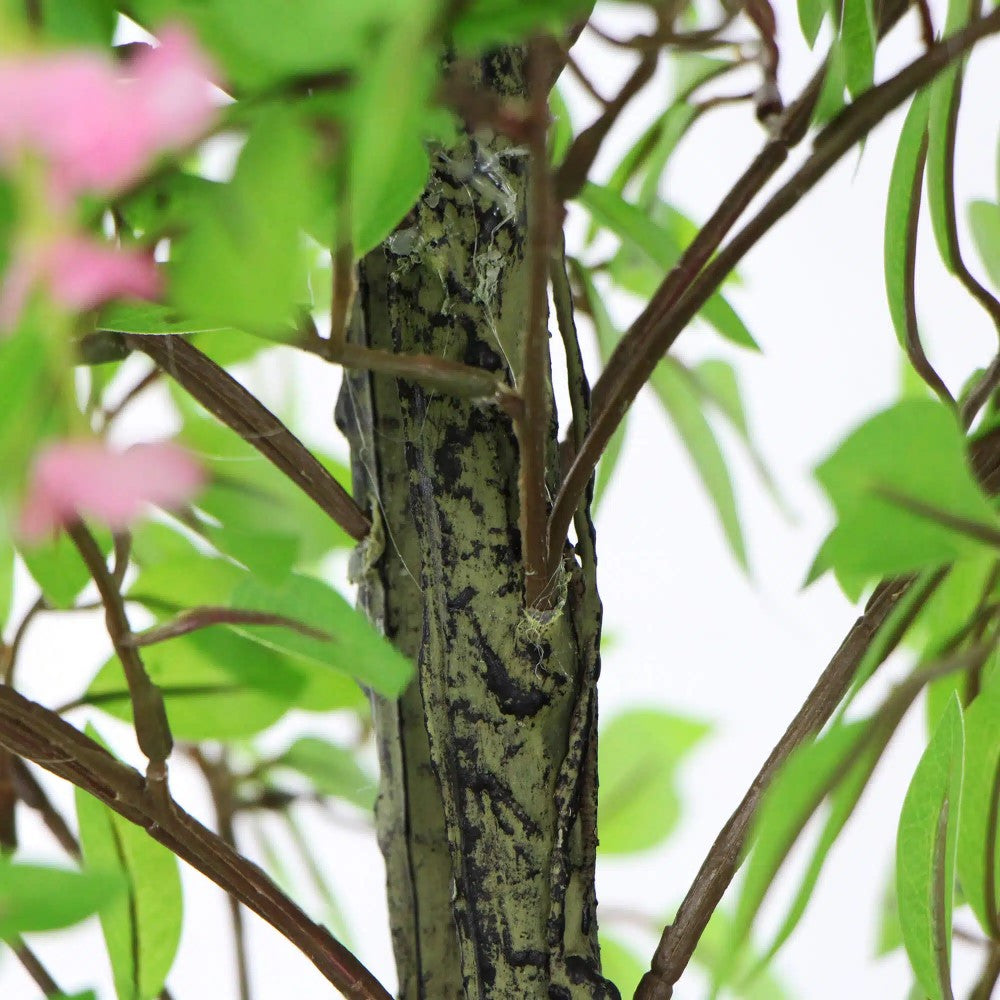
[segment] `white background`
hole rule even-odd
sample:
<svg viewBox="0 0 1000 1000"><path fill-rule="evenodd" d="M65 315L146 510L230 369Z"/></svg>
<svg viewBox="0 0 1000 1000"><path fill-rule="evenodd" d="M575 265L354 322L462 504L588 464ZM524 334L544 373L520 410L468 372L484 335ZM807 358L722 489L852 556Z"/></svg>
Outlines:
<svg viewBox="0 0 1000 1000"><path fill-rule="evenodd" d="M809 472L851 427L895 398L898 382L898 351L884 298L881 257L885 193L901 117L898 112L872 134L862 154L850 154L752 254L741 268L744 284L729 294L764 350L760 357L732 350L715 335L696 327L684 334L676 351L685 361L720 355L738 361L754 432L796 517L792 523L780 516L732 438L726 438L749 540L751 578L737 570L689 461L651 398L643 395L635 406L621 468L598 517L601 584L609 643L602 680L602 717L629 706L658 704L712 722L715 732L683 769L683 825L664 847L630 860L601 863L599 893L605 907L662 917L682 897L710 843L857 615L827 578L803 592L801 583L831 519ZM903 728L828 864L805 920L776 963L791 995L809 999L905 997L911 979L901 953L875 961L876 913L891 862L899 806L922 743L922 718L914 711ZM389 987L393 979L383 902L381 859L370 836L308 808L305 812L353 931L357 953ZM704 220L764 140L748 108L744 106L707 115L677 152L665 182L665 196L698 221ZM996 337L985 318L939 266L926 218L919 243L918 312L929 355L954 392L972 369L989 361ZM197 873L184 869L187 918L180 953L169 982L176 1000L235 997L226 908L220 893ZM74 696L107 651L99 620L63 616L55 632L43 622L28 634L20 674L25 692L51 705ZM993 198L1000 105L1000 44L982 45L970 65L959 133L958 195L961 207L972 197ZM331 995L331 989L294 948L249 915L254 995L265 1000L294 993L303 1000ZM83 929L31 941L66 990L96 985L102 997L113 995L96 921ZM303 425L310 440L344 452L331 423L337 374L308 359L293 361ZM817 62L801 41L791 0L778 0L784 94L794 96ZM630 109L600 157L597 173L606 175L667 94L667 77L660 77ZM575 51L600 88L609 95L628 70L618 53L586 36ZM919 50L912 13L881 48L877 74L882 79ZM173 769L175 794L196 816L211 817L198 777L180 762ZM0 958L0 997L27 1000L38 993L8 952ZM129 431L138 438L170 431L154 394L135 414ZM37 823L25 816L21 828L27 856L59 858ZM602 24L622 37L641 24L636 12L616 5L604 10ZM968 991L979 957L961 944L956 951L958 996ZM589 120L594 108L571 86L567 88L578 125ZM692 973L675 992L683 1000L706 996L706 986ZM623 326L636 312L637 302L617 298L610 304ZM120 751L138 760L126 733L102 722ZM647 934L615 928L648 955L655 940ZM64 784L50 782L51 793L70 815L73 797ZM281 381L273 357L268 371L249 374L272 388ZM316 733L337 726L305 715L297 721ZM765 930L780 915L772 906L764 917ZM967 911L958 912L956 923L973 928ZM905 664L897 658L886 675L897 676ZM966 238L966 257L977 271L977 262ZM932 4L937 25L943 23L941 4ZM280 746L290 728L271 737ZM22 587L21 607L34 596Z"/></svg>

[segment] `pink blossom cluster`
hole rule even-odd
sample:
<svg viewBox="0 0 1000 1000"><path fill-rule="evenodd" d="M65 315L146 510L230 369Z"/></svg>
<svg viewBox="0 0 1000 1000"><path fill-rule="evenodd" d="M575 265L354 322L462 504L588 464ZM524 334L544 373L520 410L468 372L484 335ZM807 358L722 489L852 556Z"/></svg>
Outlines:
<svg viewBox="0 0 1000 1000"><path fill-rule="evenodd" d="M160 154L187 146L205 132L217 113L211 90L212 66L185 31L177 27L164 30L156 47L145 47L123 74L98 53L85 51L22 54L0 59L0 168L11 172L31 159L41 162L49 211L56 222L44 236L21 240L0 291L0 329L14 326L32 289L41 284L61 307L81 312L117 296L157 297L161 283L150 253L118 250L73 230L71 214L75 197L88 193L108 196L124 189L141 177Z"/></svg>
<svg viewBox="0 0 1000 1000"><path fill-rule="evenodd" d="M34 221L13 249L12 260L0 289L0 330L14 327L32 291L40 285L62 309L79 312L120 296L155 298L160 292L159 276L150 253L122 250L78 230L73 217L75 199L84 194L113 195L139 180L159 155L191 144L211 125L217 111L211 90L212 67L184 30L173 27L161 33L159 46L145 48L122 73L99 54L81 51L18 55L0 60L0 170L41 169L45 194L44 225ZM187 502L204 482L203 470L189 454L170 443L147 444L116 452L99 441L75 440L52 443L36 457L19 526L24 541L38 541L82 516L92 517L113 529L123 529L151 503L171 507Z"/></svg>

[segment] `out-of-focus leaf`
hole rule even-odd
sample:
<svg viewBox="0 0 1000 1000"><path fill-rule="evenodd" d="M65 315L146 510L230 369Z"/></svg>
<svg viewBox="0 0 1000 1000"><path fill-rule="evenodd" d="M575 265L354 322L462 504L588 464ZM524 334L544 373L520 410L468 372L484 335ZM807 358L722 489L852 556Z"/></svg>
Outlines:
<svg viewBox="0 0 1000 1000"><path fill-rule="evenodd" d="M827 70L813 116L814 122L821 126L826 124L842 110L845 104L845 96L846 84L844 62L844 57L840 46L834 46L830 54L827 65Z"/></svg>
<svg viewBox="0 0 1000 1000"><path fill-rule="evenodd" d="M884 271L890 313L898 341L902 346L907 343L907 314L906 303L910 273L910 253L916 250L910 247L910 234L914 229L914 218L919 212L924 162L926 154L926 134L930 100L928 91L922 91L914 97L904 122L898 144L892 169L888 193L884 237Z"/></svg>
<svg viewBox="0 0 1000 1000"><path fill-rule="evenodd" d="M72 541L65 533L61 532L53 539L36 545L24 545L19 551L32 577L39 586L47 600L54 606L60 608L70 607L91 578L89 571ZM111 551L112 543L110 533L98 528L93 531L102 553L106 555Z"/></svg>
<svg viewBox="0 0 1000 1000"><path fill-rule="evenodd" d="M506 42L519 41L533 34L540 33L559 35L576 17L589 13L595 0L534 0L530 4L519 0L473 0L461 7L458 17L451 25L450 35L459 49L477 51Z"/></svg>
<svg viewBox="0 0 1000 1000"><path fill-rule="evenodd" d="M667 358L657 366L650 380L651 385L682 440L693 462L714 506L733 554L742 568L747 569L747 553L734 490L724 456L710 424L704 414L698 394L675 360Z"/></svg>
<svg viewBox="0 0 1000 1000"><path fill-rule="evenodd" d="M128 600L144 604L159 617L163 612L169 613L200 605L227 605L234 590L247 576L246 571L231 562L191 552L187 552L144 567L128 590Z"/></svg>
<svg viewBox="0 0 1000 1000"><path fill-rule="evenodd" d="M587 183L578 199L590 212L594 220L622 239L624 247L609 265L609 272L619 286L648 298L679 258L689 233L696 231L693 223L673 207L659 202L651 213L626 201L616 192L609 188ZM759 350L754 338L738 315L720 293L716 292L706 302L698 314L722 335L733 342L750 349ZM641 251L657 268L651 268L641 257L636 261L635 251Z"/></svg>
<svg viewBox="0 0 1000 1000"><path fill-rule="evenodd" d="M949 135L953 130L952 116L956 111L959 98L962 68L960 60L946 66L930 85L930 109L928 131L927 170L927 189L932 225L940 255L947 268L954 272L957 266L956 250L949 236L948 218L953 210L953 182L949 179L953 171L951 164L954 153L952 141ZM972 0L949 0L944 29L944 36L951 35L966 25L972 12Z"/></svg>
<svg viewBox="0 0 1000 1000"><path fill-rule="evenodd" d="M991 281L996 287L1000 289L1000 204L979 200L970 203L968 207L968 216L970 228L979 256Z"/></svg>
<svg viewBox="0 0 1000 1000"><path fill-rule="evenodd" d="M333 549L350 547L354 543L338 525L293 483L258 453L254 447L214 419L202 415L202 411L179 393L174 397L182 408L184 423L177 440L195 453L211 473L211 481L198 497L198 507L217 522L212 533L212 543L237 558L249 556L244 543L247 534L264 533L277 546L279 538L295 536L299 542L295 566L311 566ZM317 457L342 483L350 483L349 472L343 464L314 450ZM274 550L260 553L269 563L255 567L266 571L274 565Z"/></svg>
<svg viewBox="0 0 1000 1000"><path fill-rule="evenodd" d="M371 810L374 805L377 781L360 766L355 755L348 750L328 740L318 737L300 737L274 761L274 766L291 769L306 777L320 794L342 799L366 810Z"/></svg>
<svg viewBox="0 0 1000 1000"><path fill-rule="evenodd" d="M622 997L632 996L647 968L647 962L632 949L617 938L602 929L600 936L601 970L603 976L617 986Z"/></svg>
<svg viewBox="0 0 1000 1000"><path fill-rule="evenodd" d="M291 617L329 633L332 640L314 639L286 629L265 628L258 626L234 626L239 632L273 648L300 656L359 680L387 697L396 697L405 687L414 672L411 663L380 635L360 612L353 609L339 593L318 579L294 575L275 588L255 579L245 579L232 596L233 606L261 610Z"/></svg>
<svg viewBox="0 0 1000 1000"><path fill-rule="evenodd" d="M429 164L423 141L428 107L438 73L438 58L433 48L423 43L433 28L438 2L404 5L367 61L361 80L352 93L349 136L349 181L355 255L365 254L387 236L419 197L427 180Z"/></svg>
<svg viewBox="0 0 1000 1000"><path fill-rule="evenodd" d="M302 229L314 206L314 151L312 137L291 112L274 110L259 116L242 151L232 182L215 188L191 218L189 231L175 240L170 251L171 299L181 314L202 317L204 322L242 329L281 341L294 337L296 309L308 299Z"/></svg>
<svg viewBox="0 0 1000 1000"><path fill-rule="evenodd" d="M113 0L43 0L38 6L40 26L47 40L59 43L103 47L110 46L117 21L117 8Z"/></svg>
<svg viewBox="0 0 1000 1000"><path fill-rule="evenodd" d="M887 881L880 908L880 917L876 950L876 955L882 957L903 946L902 928L900 924L898 902L894 870Z"/></svg>
<svg viewBox="0 0 1000 1000"><path fill-rule="evenodd" d="M109 904L124 891L125 885L112 868L101 871L80 872L41 865L15 863L0 855L0 941L9 941L22 934L59 929L78 923Z"/></svg>
<svg viewBox="0 0 1000 1000"><path fill-rule="evenodd" d="M823 547L829 564L854 573L880 576L940 565L980 552L980 542L903 507L898 498L910 499L968 521L995 528L996 517L968 468L963 436L953 413L938 401L906 400L876 415L851 434L816 471L817 478L829 496L838 515L838 524Z"/></svg>
<svg viewBox="0 0 1000 1000"><path fill-rule="evenodd" d="M874 64L877 35L872 0L844 0L840 38L840 49L843 55L845 80L848 91L855 98L872 86L874 75Z"/></svg>
<svg viewBox="0 0 1000 1000"><path fill-rule="evenodd" d="M306 686L306 677L290 659L220 627L183 636L143 650L143 661L152 680L162 690L173 736L194 742L207 739L230 740L253 735L273 724L291 708ZM114 656L101 667L81 700L121 720L131 721L131 705L119 661Z"/></svg>
<svg viewBox="0 0 1000 1000"><path fill-rule="evenodd" d="M811 48L813 47L824 19L829 10L828 0L798 0L797 5L799 23L804 37Z"/></svg>
<svg viewBox="0 0 1000 1000"><path fill-rule="evenodd" d="M551 121L548 143L551 164L556 167L560 164L566 153L574 136L574 128L571 113L559 87L555 86L552 90L549 97L549 105Z"/></svg>
<svg viewBox="0 0 1000 1000"><path fill-rule="evenodd" d="M863 721L836 726L812 743L803 745L790 756L767 790L754 821L753 847L733 919L728 954L730 959L718 968L717 984L731 981L737 965L738 954L748 937L752 923L788 854L805 825L835 785L841 768L863 739L867 726Z"/></svg>
<svg viewBox="0 0 1000 1000"><path fill-rule="evenodd" d="M982 690L966 711L966 761L957 844L957 874L967 900L987 936L995 937L1000 931L1000 829L997 818L1000 813L1000 685Z"/></svg>
<svg viewBox="0 0 1000 1000"><path fill-rule="evenodd" d="M659 198L659 190L662 177L671 157L681 140L697 119L699 113L692 105L685 103L677 103L670 107L661 118L662 126L659 136L648 157L642 184L638 196L639 207L651 208Z"/></svg>
<svg viewBox="0 0 1000 1000"><path fill-rule="evenodd" d="M896 878L901 928L905 947L918 983L930 1000L941 1000L952 995L950 981L951 930L955 861L962 783L964 735L961 706L955 697L924 752L912 778L901 812L897 837Z"/></svg>
<svg viewBox="0 0 1000 1000"><path fill-rule="evenodd" d="M99 914L119 1000L152 1000L160 993L174 960L180 940L183 905L178 859L172 852L149 836L144 829L123 818L83 790L75 789L76 807L83 858L89 870L117 872L126 885L127 891L102 908ZM100 740L92 726L87 726L88 736Z"/></svg>
<svg viewBox="0 0 1000 1000"><path fill-rule="evenodd" d="M604 854L626 854L648 849L660 843L672 832L680 816L680 801L676 787L676 772L683 759L708 735L709 727L705 723L658 710L638 709L619 714L602 730L599 772L602 800L599 850Z"/></svg>

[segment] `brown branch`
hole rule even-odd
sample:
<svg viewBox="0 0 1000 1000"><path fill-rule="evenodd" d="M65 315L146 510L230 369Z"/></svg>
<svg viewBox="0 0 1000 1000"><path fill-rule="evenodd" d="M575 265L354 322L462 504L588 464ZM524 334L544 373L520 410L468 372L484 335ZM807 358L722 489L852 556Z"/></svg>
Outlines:
<svg viewBox="0 0 1000 1000"><path fill-rule="evenodd" d="M73 783L131 822L144 828L150 835L241 902L286 937L309 958L325 978L351 1000L391 1000L390 995L356 957L321 926L311 921L258 867L240 855L170 799L165 807L139 772L120 761L54 713L5 686L0 686L0 745Z"/></svg>
<svg viewBox="0 0 1000 1000"><path fill-rule="evenodd" d="M644 53L636 68L614 98L604 102L604 110L594 122L575 137L553 179L553 187L556 199L561 203L578 195L585 183L590 170L604 140L627 104L652 77L658 61L658 50L654 49Z"/></svg>
<svg viewBox="0 0 1000 1000"><path fill-rule="evenodd" d="M565 476L550 517L550 544L562 545L578 501L603 450L656 365L707 300L755 244L860 140L886 115L982 39L1000 31L1000 8L942 41L890 79L861 95L816 136L813 153L757 214L713 259L711 254L748 202L748 192L756 193L761 175L771 176L786 156L793 137L809 123L802 100L790 107L778 137L768 145L699 234L628 333L620 341L594 391L596 409L591 429ZM796 124L789 136L789 120Z"/></svg>
<svg viewBox="0 0 1000 1000"><path fill-rule="evenodd" d="M80 846L69 825L50 800L42 787L23 759L14 756L14 777L19 801L38 812L46 826L63 849L71 857L78 860L81 856Z"/></svg>
<svg viewBox="0 0 1000 1000"><path fill-rule="evenodd" d="M12 943L13 952L29 975L42 992L45 997L63 996L63 992L37 956L21 938L15 938Z"/></svg>
<svg viewBox="0 0 1000 1000"><path fill-rule="evenodd" d="M546 142L548 113L547 106L546 67L536 44L532 45L529 56L530 171L528 252L530 269L527 325L523 336L519 386L523 409L514 426L519 448L519 519L524 577L524 598L527 608L543 608L550 595L553 564L547 545L548 496L546 487L547 453L550 419L548 332L548 270L553 214L552 187Z"/></svg>
<svg viewBox="0 0 1000 1000"><path fill-rule="evenodd" d="M241 436L291 480L355 540L363 539L370 528L369 520L346 491L295 435L272 413L223 369L183 338L171 335L147 335L125 334L127 346L144 352L214 416Z"/></svg>
<svg viewBox="0 0 1000 1000"><path fill-rule="evenodd" d="M877 586L862 616L857 620L754 779L743 798L718 835L679 908L673 924L665 928L650 967L635 993L635 1000L670 1000L673 986L683 972L709 920L741 864L749 828L764 791L791 753L822 728L841 702L876 635L911 588L913 580L889 580ZM991 493L1000 492L1000 430L996 430L972 446L972 462L979 482ZM883 659L889 655L920 608L912 608L908 620L901 623L883 650Z"/></svg>

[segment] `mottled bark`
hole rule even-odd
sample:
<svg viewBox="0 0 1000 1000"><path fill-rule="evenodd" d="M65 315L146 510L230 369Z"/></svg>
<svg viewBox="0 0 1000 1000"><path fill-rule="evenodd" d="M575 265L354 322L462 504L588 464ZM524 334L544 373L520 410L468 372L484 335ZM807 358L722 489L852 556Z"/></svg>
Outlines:
<svg viewBox="0 0 1000 1000"><path fill-rule="evenodd" d="M543 615L525 610L518 519L518 452L510 419L495 405L449 397L404 380L368 375L350 377L342 394L337 418L352 442L356 497L370 512L376 528L356 555L361 602L387 635L417 663L417 679L398 702L377 701L374 708L383 778L377 808L379 839L387 863L389 906L402 998L434 1000L618 997L599 974L593 869L596 843L596 681L600 624L589 521L579 557L567 550L557 609ZM433 354L502 373L515 385L527 310L529 267L525 251L527 158L505 138L479 135L432 157L432 178L420 203L387 242L363 261L352 339L376 348ZM484 62L482 83L504 95L524 93L521 53L505 51ZM555 426L550 428L549 455L556 457Z"/></svg>

